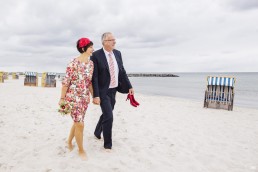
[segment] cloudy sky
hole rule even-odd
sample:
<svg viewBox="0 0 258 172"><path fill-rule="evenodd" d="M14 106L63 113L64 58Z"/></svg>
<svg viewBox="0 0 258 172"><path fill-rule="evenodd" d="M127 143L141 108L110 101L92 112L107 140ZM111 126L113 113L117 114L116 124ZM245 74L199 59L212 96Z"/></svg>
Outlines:
<svg viewBox="0 0 258 172"><path fill-rule="evenodd" d="M94 43L94 50L101 48L100 35L107 31L113 32L117 40L116 48L122 52L125 67L128 72L241 72L258 72L258 0L141 0L66 0L44 0L39 1L31 0L9 0L0 2L0 47L0 70L9 71L64 72L69 60L79 55L76 49L76 41L81 37L89 37Z"/></svg>

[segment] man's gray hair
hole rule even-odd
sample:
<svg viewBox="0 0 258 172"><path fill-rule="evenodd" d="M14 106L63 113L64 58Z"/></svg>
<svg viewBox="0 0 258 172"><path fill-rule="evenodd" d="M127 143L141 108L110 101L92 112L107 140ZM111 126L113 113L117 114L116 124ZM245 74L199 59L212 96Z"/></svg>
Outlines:
<svg viewBox="0 0 258 172"><path fill-rule="evenodd" d="M106 32L102 34L101 39L103 45L104 41L108 35L113 34L110 32Z"/></svg>

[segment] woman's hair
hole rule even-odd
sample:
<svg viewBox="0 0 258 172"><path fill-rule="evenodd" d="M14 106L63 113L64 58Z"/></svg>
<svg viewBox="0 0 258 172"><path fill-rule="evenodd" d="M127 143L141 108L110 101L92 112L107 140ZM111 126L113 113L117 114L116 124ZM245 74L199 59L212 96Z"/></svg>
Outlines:
<svg viewBox="0 0 258 172"><path fill-rule="evenodd" d="M86 46L82 47L79 47L79 41L81 40L78 40L77 43L77 50L81 53L82 53L86 52L89 47L93 45L93 43L91 40Z"/></svg>

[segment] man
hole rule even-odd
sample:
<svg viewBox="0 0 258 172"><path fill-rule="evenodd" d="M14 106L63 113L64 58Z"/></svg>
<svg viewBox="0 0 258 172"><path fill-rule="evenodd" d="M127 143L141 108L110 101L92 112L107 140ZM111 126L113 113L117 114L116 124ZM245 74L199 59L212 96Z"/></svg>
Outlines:
<svg viewBox="0 0 258 172"><path fill-rule="evenodd" d="M113 115L113 111L116 100L115 99L116 92L118 91L122 93L128 93L128 92L132 95L135 93L125 71L122 60L121 52L115 49L116 40L112 33L106 32L101 36L103 48L96 51L92 55L91 59L94 63L94 70L92 80L93 88L94 92L93 97L93 104L100 104L102 112L96 127L94 134L98 139L101 139L101 134L103 131L104 143L104 148L108 151L110 151L112 147L112 133Z"/></svg>

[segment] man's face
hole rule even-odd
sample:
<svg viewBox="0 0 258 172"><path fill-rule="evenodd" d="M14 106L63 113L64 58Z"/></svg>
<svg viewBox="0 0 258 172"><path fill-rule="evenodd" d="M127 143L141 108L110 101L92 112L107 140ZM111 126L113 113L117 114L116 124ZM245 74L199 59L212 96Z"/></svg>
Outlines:
<svg viewBox="0 0 258 172"><path fill-rule="evenodd" d="M111 34L107 35L107 36L104 41L104 48L108 51L112 51L115 47L116 41L115 37Z"/></svg>

